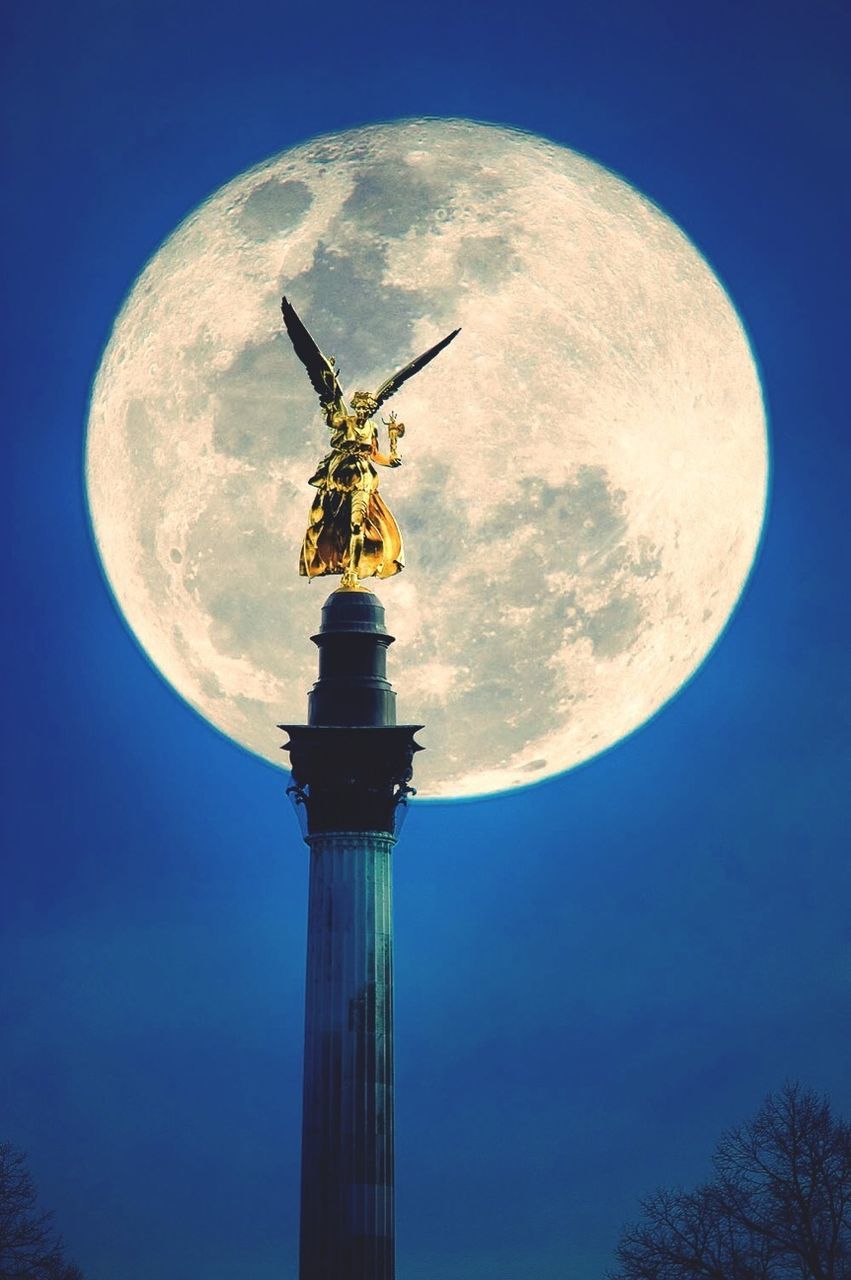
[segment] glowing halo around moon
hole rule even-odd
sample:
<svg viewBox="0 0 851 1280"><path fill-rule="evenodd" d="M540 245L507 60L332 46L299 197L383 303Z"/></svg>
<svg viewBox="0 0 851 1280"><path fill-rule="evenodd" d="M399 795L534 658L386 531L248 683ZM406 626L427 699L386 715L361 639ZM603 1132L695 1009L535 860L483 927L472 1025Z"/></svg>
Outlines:
<svg viewBox="0 0 851 1280"><path fill-rule="evenodd" d="M429 119L362 128L298 146L236 178L199 207L155 254L130 291L106 349L92 394L87 451L88 493L98 548L118 604L155 666L191 705L232 739L281 766L279 721L301 721L316 668L311 636L333 578L309 585L297 575L297 556L313 491L306 484L327 444L315 395L281 328L280 295L285 289L325 352L338 357L344 388L371 387L458 324L460 338L392 402L406 426L402 469L381 472L382 491L405 536L408 568L378 591L397 641L390 655L401 720L426 723L416 775L421 795L467 797L539 781L588 759L634 730L671 698L707 655L736 604L758 546L766 495L768 452L760 383L745 333L718 279L682 231L630 185L579 154L524 133L465 121Z"/></svg>

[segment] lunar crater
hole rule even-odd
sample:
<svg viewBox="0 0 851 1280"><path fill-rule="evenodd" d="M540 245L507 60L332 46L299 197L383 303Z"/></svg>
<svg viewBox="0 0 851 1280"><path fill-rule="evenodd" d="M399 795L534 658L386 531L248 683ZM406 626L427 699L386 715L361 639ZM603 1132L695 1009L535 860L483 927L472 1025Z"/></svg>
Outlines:
<svg viewBox="0 0 851 1280"><path fill-rule="evenodd" d="M307 183L299 180L287 179L282 181L273 178L256 187L245 200L239 215L239 223L244 232L256 240L267 240L292 231L302 220L314 202L314 197Z"/></svg>

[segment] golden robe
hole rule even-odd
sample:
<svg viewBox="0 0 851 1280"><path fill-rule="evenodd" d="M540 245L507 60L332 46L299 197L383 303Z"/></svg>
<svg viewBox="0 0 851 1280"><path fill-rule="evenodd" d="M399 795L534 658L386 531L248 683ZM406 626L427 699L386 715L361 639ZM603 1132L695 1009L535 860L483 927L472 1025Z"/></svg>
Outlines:
<svg viewBox="0 0 851 1280"><path fill-rule="evenodd" d="M332 418L331 452L322 461L309 481L318 491L312 506L300 556L300 574L309 577L343 573L348 569L352 524L362 524L364 540L357 577L389 577L404 568L402 540L397 523L378 492L378 475L373 460L385 462L377 447L377 431L369 421L361 422L353 415L337 412Z"/></svg>

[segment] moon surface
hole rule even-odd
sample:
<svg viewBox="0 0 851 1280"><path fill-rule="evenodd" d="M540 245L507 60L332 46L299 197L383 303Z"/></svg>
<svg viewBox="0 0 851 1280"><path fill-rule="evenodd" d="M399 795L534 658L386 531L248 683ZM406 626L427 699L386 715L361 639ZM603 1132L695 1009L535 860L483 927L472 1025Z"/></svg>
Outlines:
<svg viewBox="0 0 851 1280"><path fill-rule="evenodd" d="M768 452L760 383L743 327L716 276L688 238L646 198L602 166L534 135L467 121L426 119L373 126L311 140L237 177L200 206L160 248L137 279L118 318L93 387L87 445L88 494L97 543L117 603L156 667L199 713L246 748L283 767L278 721L302 721L317 668L312 635L334 577L309 583L297 575L298 554L313 493L306 481L327 449L327 434L314 392L281 327L280 296L285 290L325 353L338 357L344 389L371 388L457 325L459 338L391 401L407 427L399 470L380 469L381 492L402 527L408 567L378 588L396 642L388 655L401 721L425 723L416 774L420 795L446 798L500 791L543 779L587 760L635 729L673 696L707 655L740 595L758 544L766 496Z"/></svg>

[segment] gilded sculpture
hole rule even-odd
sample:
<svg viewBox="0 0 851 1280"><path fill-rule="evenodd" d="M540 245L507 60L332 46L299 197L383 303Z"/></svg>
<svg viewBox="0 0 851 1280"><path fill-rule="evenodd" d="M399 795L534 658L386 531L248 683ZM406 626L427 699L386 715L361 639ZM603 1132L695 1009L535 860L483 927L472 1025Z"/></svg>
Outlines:
<svg viewBox="0 0 851 1280"><path fill-rule="evenodd" d="M377 466L398 467L402 463L397 443L405 434L405 425L392 413L384 422L390 443L387 454L379 450L378 428L373 419L383 404L409 379L439 354L457 336L458 328L386 380L374 394L359 389L352 393L349 408L343 395L334 358L324 356L288 299L282 298L282 312L287 333L316 390L330 434L330 449L308 482L317 489L302 546L299 569L302 576L341 575L341 588L358 590L362 579L374 576L387 578L404 568L403 541L396 521L379 492Z"/></svg>

